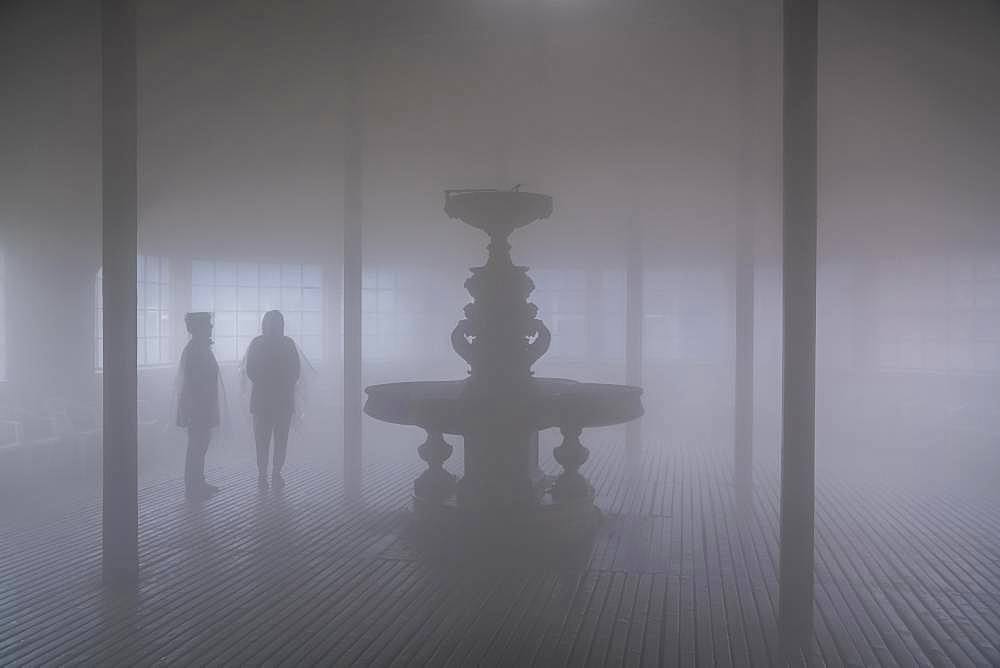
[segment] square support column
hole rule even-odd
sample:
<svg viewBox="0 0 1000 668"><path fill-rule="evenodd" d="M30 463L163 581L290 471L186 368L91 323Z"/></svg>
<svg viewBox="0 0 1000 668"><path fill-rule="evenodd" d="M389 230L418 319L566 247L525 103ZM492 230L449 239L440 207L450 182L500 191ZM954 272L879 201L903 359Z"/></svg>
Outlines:
<svg viewBox="0 0 1000 668"><path fill-rule="evenodd" d="M779 166L778 113L778 82L773 73L778 71L779 50L774 37L779 25L780 10L776 3L763 3L756 0L744 0L742 8L740 89L741 109L741 143L737 171L739 202L736 218L734 265L734 452L733 463L736 506L742 512L752 510L755 419L756 415L755 333L756 327L757 246L762 222L776 207Z"/></svg>
<svg viewBox="0 0 1000 668"><path fill-rule="evenodd" d="M748 511L752 508L753 490L754 380L755 269L754 264L753 236L750 230L740 230L739 247L736 252L735 291L735 345L734 374L734 451L733 466L736 506L743 511ZM749 219L740 222L741 227L752 225Z"/></svg>
<svg viewBox="0 0 1000 668"><path fill-rule="evenodd" d="M134 586L138 578L137 341L136 334L137 287L136 274L138 196L137 157L137 79L135 6L133 0L102 0L102 207L104 350L102 461L102 562L105 582L117 588Z"/></svg>
<svg viewBox="0 0 1000 668"><path fill-rule="evenodd" d="M643 339L644 317L644 262L641 233L636 219L637 215L634 211L629 218L627 229L626 288L626 384L641 387L643 380ZM642 449L641 419L629 422L626 426L626 450L630 459L638 462Z"/></svg>
<svg viewBox="0 0 1000 668"><path fill-rule="evenodd" d="M362 356L363 204L362 186L363 170L362 59L363 39L361 34L363 1L347 5L348 16L345 49L343 139L344 145L343 292L343 371L344 483L347 496L354 499L360 496L363 472L363 379Z"/></svg>
<svg viewBox="0 0 1000 668"><path fill-rule="evenodd" d="M782 186L783 190L783 358L779 594L779 631L786 658L810 648L813 638L814 573L815 394L817 225L817 170L818 0L783 0Z"/></svg>

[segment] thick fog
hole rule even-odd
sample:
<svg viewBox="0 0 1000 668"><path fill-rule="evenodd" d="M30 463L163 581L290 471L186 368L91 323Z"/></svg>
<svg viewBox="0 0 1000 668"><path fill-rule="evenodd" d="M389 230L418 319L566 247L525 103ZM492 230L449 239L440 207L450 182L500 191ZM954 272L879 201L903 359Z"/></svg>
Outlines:
<svg viewBox="0 0 1000 668"><path fill-rule="evenodd" d="M820 0L817 69L813 70L815 0L137 0L8 0L0 8L0 664L87 664L480 665L779 665L779 658L826 665L1000 665L998 564L1000 422L1000 5L994 0ZM816 296L815 387L812 378L812 297ZM817 233L816 294L811 290L813 229Z"/></svg>
<svg viewBox="0 0 1000 668"><path fill-rule="evenodd" d="M214 350L223 368L229 435L212 445L210 464L253 455L240 362L265 310L278 307L310 367L306 418L291 440L289 459L339 458L342 445L342 314L345 106L352 93L361 109L363 226L363 365L365 385L393 380L462 378L467 371L448 339L465 303L468 269L485 261L485 235L443 214L445 189L513 187L553 195L554 214L512 235L514 262L532 267L533 300L554 335L551 350L535 367L538 375L625 383L627 276L631 248L638 247L642 276L643 441L647 447L731 448L741 299L753 299L754 451L771 462L778 450L781 363L780 108L779 16L775 3L546 1L386 3L360 18L331 2L255 2L142 2L138 10L140 186L138 304L140 459L143 475L176 475L184 436L175 424L175 381L188 311L214 312ZM993 2L880 2L821 3L817 448L820 463L889 477L912 467L987 482L996 470L1000 371L1000 174L998 6ZM2 9L2 59L0 369L3 418L20 423L25 440L56 436L61 415L76 429L97 429L101 397L99 17L95 3L9 2ZM37 462L16 482L34 487L98 474L94 446ZM389 448L411 458L420 435L365 419L365 450ZM357 66L358 90L345 86L347 66Z"/></svg>

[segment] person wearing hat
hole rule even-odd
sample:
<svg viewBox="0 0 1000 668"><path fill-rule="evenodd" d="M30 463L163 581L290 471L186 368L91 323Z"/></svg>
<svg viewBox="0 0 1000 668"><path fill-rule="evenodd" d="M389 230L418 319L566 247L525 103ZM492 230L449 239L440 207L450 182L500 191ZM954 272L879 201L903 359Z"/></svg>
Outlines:
<svg viewBox="0 0 1000 668"><path fill-rule="evenodd" d="M195 500L207 498L218 492L218 488L206 482L204 472L206 454L211 440L212 430L220 425L219 382L219 366L212 350L212 317L210 313L198 312L185 315L185 324L191 337L181 356L179 374L177 424L188 431L188 442L185 463L185 488L188 499Z"/></svg>
<svg viewBox="0 0 1000 668"><path fill-rule="evenodd" d="M272 480L275 487L280 488L284 483L281 474L285 459L290 427L295 410L295 393L302 369L298 349L293 340L284 334L284 317L279 310L265 312L262 321L262 334L254 339L249 346L244 363L246 376L252 384L250 403L256 445L259 476L259 483L262 488L267 486L268 461L273 437L273 457Z"/></svg>

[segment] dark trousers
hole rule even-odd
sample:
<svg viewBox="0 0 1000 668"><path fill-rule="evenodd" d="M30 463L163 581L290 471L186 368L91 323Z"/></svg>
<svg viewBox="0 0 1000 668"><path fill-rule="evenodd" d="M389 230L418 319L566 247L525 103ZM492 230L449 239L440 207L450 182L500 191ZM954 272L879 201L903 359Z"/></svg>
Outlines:
<svg viewBox="0 0 1000 668"><path fill-rule="evenodd" d="M211 440L211 427L188 427L188 443L185 462L185 486L188 491L195 491L205 484L204 471L206 454Z"/></svg>
<svg viewBox="0 0 1000 668"><path fill-rule="evenodd" d="M258 468L261 475L265 475L268 468L268 459L271 441L273 436L274 445L273 460L273 474L278 474L284 466L292 414L273 415L265 413L260 413L253 416L253 422L257 453Z"/></svg>

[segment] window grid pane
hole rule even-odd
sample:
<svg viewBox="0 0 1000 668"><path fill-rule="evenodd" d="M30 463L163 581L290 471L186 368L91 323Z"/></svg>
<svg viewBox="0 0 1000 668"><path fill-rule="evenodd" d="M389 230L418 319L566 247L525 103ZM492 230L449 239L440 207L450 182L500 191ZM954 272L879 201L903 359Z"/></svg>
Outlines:
<svg viewBox="0 0 1000 668"><path fill-rule="evenodd" d="M138 366L153 366L171 363L170 326L170 280L169 263L166 258L139 255L136 262L137 298L136 328L137 362ZM94 362L97 369L103 369L103 271L99 268L95 282L95 345Z"/></svg>
<svg viewBox="0 0 1000 668"><path fill-rule="evenodd" d="M878 366L886 370L932 372L1000 372L1000 278L997 274L997 257L981 252L944 258L938 257L883 259L876 268L876 311L880 317L876 329Z"/></svg>
<svg viewBox="0 0 1000 668"><path fill-rule="evenodd" d="M260 333L260 325L264 312L275 309L281 310L286 319L286 334L294 340L308 360L315 362L322 360L322 271L318 265L243 263L197 261L192 264L192 308L214 313L216 357L221 361L234 362L242 359L252 339Z"/></svg>

